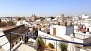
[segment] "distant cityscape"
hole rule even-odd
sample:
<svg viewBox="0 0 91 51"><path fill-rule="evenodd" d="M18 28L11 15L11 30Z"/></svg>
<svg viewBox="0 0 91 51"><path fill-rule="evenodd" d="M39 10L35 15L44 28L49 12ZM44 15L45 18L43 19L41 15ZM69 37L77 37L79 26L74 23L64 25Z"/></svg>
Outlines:
<svg viewBox="0 0 91 51"><path fill-rule="evenodd" d="M70 51L70 47L71 48L76 51L85 51L89 50L91 51L91 47L90 49L91 45L90 46L91 42L91 16L90 16L86 14L87 15L76 16L78 15L74 16L65 16L64 12L63 14L62 12L59 16L53 17L55 16L45 17L38 17L34 14L33 13L31 17L17 17L19 16L15 17L0 17L0 50L3 51L25 51L26 48L26 51L48 51L52 50L55 51L59 51L63 49L64 48L66 48L63 50L67 50ZM73 40L70 40L70 38L72 38L73 36ZM61 47L61 46L65 46L65 47ZM61 40L63 42L60 42ZM60 45L63 44L65 45ZM59 39L60 41L58 41ZM49 39L51 40L48 40ZM72 42L74 43L71 43ZM86 46L87 45L89 46Z"/></svg>

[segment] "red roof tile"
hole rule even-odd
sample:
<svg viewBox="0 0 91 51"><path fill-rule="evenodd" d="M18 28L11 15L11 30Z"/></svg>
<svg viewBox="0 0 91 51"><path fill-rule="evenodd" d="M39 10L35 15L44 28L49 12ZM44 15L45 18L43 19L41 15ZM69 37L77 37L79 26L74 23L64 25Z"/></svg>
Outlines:
<svg viewBox="0 0 91 51"><path fill-rule="evenodd" d="M1 27L6 30L9 29L16 27L17 26L8 26L4 27Z"/></svg>
<svg viewBox="0 0 91 51"><path fill-rule="evenodd" d="M80 30L83 32L86 32L86 29L84 28Z"/></svg>

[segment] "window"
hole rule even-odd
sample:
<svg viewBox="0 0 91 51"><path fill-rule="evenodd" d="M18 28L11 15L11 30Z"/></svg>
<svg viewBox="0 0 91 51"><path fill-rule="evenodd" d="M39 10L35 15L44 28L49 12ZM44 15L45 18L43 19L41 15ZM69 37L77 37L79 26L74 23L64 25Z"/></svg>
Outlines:
<svg viewBox="0 0 91 51"><path fill-rule="evenodd" d="M89 28L87 28L87 32L89 32Z"/></svg>
<svg viewBox="0 0 91 51"><path fill-rule="evenodd" d="M14 44L12 44L12 47L14 47Z"/></svg>
<svg viewBox="0 0 91 51"><path fill-rule="evenodd" d="M23 35L22 38L23 40Z"/></svg>
<svg viewBox="0 0 91 51"><path fill-rule="evenodd" d="M21 42L21 37L20 40Z"/></svg>
<svg viewBox="0 0 91 51"><path fill-rule="evenodd" d="M50 34L50 32L47 32L47 34Z"/></svg>

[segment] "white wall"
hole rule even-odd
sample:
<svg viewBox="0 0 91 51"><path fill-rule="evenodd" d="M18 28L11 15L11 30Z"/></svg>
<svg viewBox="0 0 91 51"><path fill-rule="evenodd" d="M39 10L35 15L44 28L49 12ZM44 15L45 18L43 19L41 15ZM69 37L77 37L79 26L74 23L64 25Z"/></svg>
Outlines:
<svg viewBox="0 0 91 51"><path fill-rule="evenodd" d="M86 44L90 44L91 42L91 36L90 38L84 39L84 43Z"/></svg>
<svg viewBox="0 0 91 51"><path fill-rule="evenodd" d="M62 40L62 39L56 37L43 32L39 31L38 32L38 36L41 35L42 36L46 36L48 38L52 38ZM46 43L47 45L50 41L53 45L54 43L56 48L56 41L51 40L47 40L46 38ZM74 37L74 42L84 43L83 42L83 40L75 38ZM69 36L65 35L60 35L60 37L65 38L63 39L69 40ZM59 43L58 41L57 44Z"/></svg>
<svg viewBox="0 0 91 51"><path fill-rule="evenodd" d="M51 38L61 40L61 39L48 34L40 31L38 31L38 36L46 37L45 36L47 37L45 38ZM46 44L50 43L54 44L54 45L56 49L56 41L52 40L50 40L46 39ZM59 50L58 46L57 47ZM58 42L57 43L58 45Z"/></svg>
<svg viewBox="0 0 91 51"><path fill-rule="evenodd" d="M51 25L50 28L50 34L54 35L53 34L53 28L56 28L56 35L60 36L60 34L66 34L66 27L65 26L55 25Z"/></svg>
<svg viewBox="0 0 91 51"><path fill-rule="evenodd" d="M53 34L53 25L51 25L50 28L50 34L54 35Z"/></svg>
<svg viewBox="0 0 91 51"><path fill-rule="evenodd" d="M56 28L56 36L61 37L67 40L69 40L69 36L67 36L74 33L74 29L76 29L78 26L72 26L70 27L69 25L67 28L66 26L59 26L59 25L54 25L54 26L50 27L50 34L53 35L53 28ZM83 39L84 38L84 36L81 36L82 38L80 38L78 39L78 38L74 38L74 40L75 42L79 42L79 43L87 43L87 44L91 42L91 40L90 40L91 38L87 38L86 40ZM74 28L74 27L76 27ZM65 33L66 32L66 33ZM66 34L67 34L67 35ZM86 37L85 38L86 38Z"/></svg>
<svg viewBox="0 0 91 51"><path fill-rule="evenodd" d="M88 51L86 49L78 48L76 46L76 51Z"/></svg>
<svg viewBox="0 0 91 51"><path fill-rule="evenodd" d="M77 30L78 28L78 26L74 26L74 32L77 32L76 28Z"/></svg>
<svg viewBox="0 0 91 51"><path fill-rule="evenodd" d="M82 18L89 18L89 16L82 15Z"/></svg>
<svg viewBox="0 0 91 51"><path fill-rule="evenodd" d="M65 26L55 25L51 25L50 28L50 34L53 35L53 28L56 28L56 36L61 37L65 39L69 40L69 36L66 36L74 33L74 26ZM65 34L66 34L66 35L65 36Z"/></svg>
<svg viewBox="0 0 91 51"><path fill-rule="evenodd" d="M50 34L54 35L53 34L53 28L56 28L56 36L59 36L60 38L60 36L65 34L69 35L74 33L74 26L65 26L55 25L51 25L50 28Z"/></svg>
<svg viewBox="0 0 91 51"><path fill-rule="evenodd" d="M56 27L56 36L60 37L62 35L66 34L66 27L64 26L60 26Z"/></svg>
<svg viewBox="0 0 91 51"><path fill-rule="evenodd" d="M74 42L83 43L84 43L82 39L74 38Z"/></svg>
<svg viewBox="0 0 91 51"><path fill-rule="evenodd" d="M46 36L47 39L49 37L50 38L62 40L62 39L56 37L45 33L40 31L38 31L38 36L41 35L42 36ZM55 45L56 48L56 41L46 39L46 44L50 43L49 42ZM80 39L76 38L74 38L74 42L83 43L84 43L84 41ZM66 38L64 39L69 40L69 36L65 35L61 35L61 37ZM77 50L82 51L88 51L86 49L82 49L80 48ZM57 45L59 43L57 40ZM58 45L57 48L58 49L59 49Z"/></svg>
<svg viewBox="0 0 91 51"><path fill-rule="evenodd" d="M1 47L7 51L10 49L10 42L8 40L6 36L4 36L0 38L0 45L2 45L5 44L4 46ZM3 31L0 31L0 36L4 35ZM21 38L22 41L22 37L19 38L19 39L17 39L18 42L17 42L18 43L20 42L20 38ZM16 45L16 42L13 43L14 44L14 47ZM23 37L23 40L25 39L25 36ZM7 44L5 44L6 42ZM7 42L8 42L8 43Z"/></svg>
<svg viewBox="0 0 91 51"><path fill-rule="evenodd" d="M75 38L75 42L78 41L76 42L88 44L91 43L91 36L88 36L90 35L80 33L79 35L79 33L75 33L75 37L78 37L76 38ZM79 39L78 40L78 38L79 38Z"/></svg>
<svg viewBox="0 0 91 51"><path fill-rule="evenodd" d="M6 38L6 36L4 36L0 38L0 45L2 45L5 44L4 46L1 47L6 50L6 51L10 49L10 44L7 38ZM4 35L3 31L0 31L0 36ZM7 44L5 44L6 42ZM8 42L8 43L7 43Z"/></svg>

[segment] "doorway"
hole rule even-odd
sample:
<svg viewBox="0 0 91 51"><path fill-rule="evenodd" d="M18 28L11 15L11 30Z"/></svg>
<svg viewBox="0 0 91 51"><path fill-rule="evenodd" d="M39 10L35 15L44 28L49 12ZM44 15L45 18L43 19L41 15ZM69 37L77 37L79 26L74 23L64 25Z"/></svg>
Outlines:
<svg viewBox="0 0 91 51"><path fill-rule="evenodd" d="M53 35L56 36L56 28L53 28Z"/></svg>

